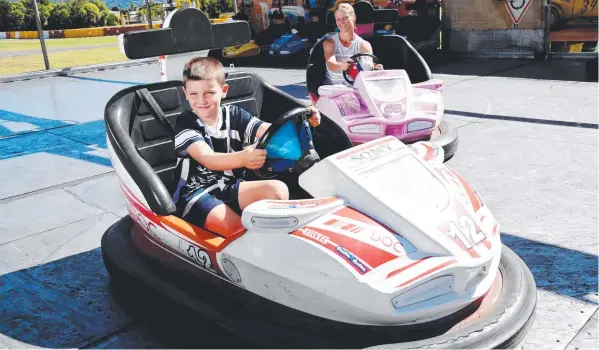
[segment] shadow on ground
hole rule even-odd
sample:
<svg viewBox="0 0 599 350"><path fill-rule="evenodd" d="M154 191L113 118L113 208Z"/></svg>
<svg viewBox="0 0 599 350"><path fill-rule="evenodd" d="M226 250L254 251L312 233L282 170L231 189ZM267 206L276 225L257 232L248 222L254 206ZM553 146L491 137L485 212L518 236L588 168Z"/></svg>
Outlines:
<svg viewBox="0 0 599 350"><path fill-rule="evenodd" d="M467 75L472 76L488 76L531 79L542 80L556 80L561 81L584 82L588 82L585 65L588 59L549 59L545 61L535 61L531 59L499 59L459 58L455 56L450 57L448 56L437 60L436 64L431 64L431 70L433 74Z"/></svg>
<svg viewBox="0 0 599 350"><path fill-rule="evenodd" d="M5 274L0 277L0 290L2 297L0 301L0 341L6 336L28 345L52 348L117 347L150 348L238 348L247 346L223 329L207 322L197 315L193 315L180 306L158 298L154 295L128 294L113 285L102 262L101 249L96 249L64 258L52 262Z"/></svg>
<svg viewBox="0 0 599 350"><path fill-rule="evenodd" d="M574 298L586 302L597 304L595 298L589 299L592 293L596 298L598 291L598 266L599 260L598 256L532 240L527 239L507 233L502 233L502 240L504 244L512 249L524 261L531 271L535 279L538 288L560 295Z"/></svg>
<svg viewBox="0 0 599 350"><path fill-rule="evenodd" d="M246 348L251 346L224 330L179 306L153 294L143 295L130 295L113 286L102 262L100 248L32 267L0 275L0 337L5 336L26 344L52 348L110 347L209 348ZM590 293L597 294L597 256L503 233L503 241L523 259L534 275L538 288L558 294L586 301ZM0 265L3 270L11 271L10 267Z"/></svg>

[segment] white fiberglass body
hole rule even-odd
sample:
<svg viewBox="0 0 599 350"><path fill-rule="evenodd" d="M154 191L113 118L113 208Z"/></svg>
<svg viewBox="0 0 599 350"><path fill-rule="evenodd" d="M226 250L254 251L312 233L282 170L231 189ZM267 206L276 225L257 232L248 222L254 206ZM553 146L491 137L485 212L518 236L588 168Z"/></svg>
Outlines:
<svg viewBox="0 0 599 350"><path fill-rule="evenodd" d="M316 199L281 201L263 201L252 204L243 212L242 219L246 230L229 237L200 240L202 229L194 229L196 237L185 233L181 225L173 224L172 216L162 216L151 212L139 189L114 153L109 141L109 149L126 198L131 216L153 244L191 266L205 270L233 284L281 304L325 318L354 324L393 325L425 322L452 313L486 293L496 275L501 249L498 224L476 193L460 176L438 161L424 161L431 157L432 148L426 147L430 152L420 156L394 137L384 137L330 156L316 164L299 177L300 185Z"/></svg>

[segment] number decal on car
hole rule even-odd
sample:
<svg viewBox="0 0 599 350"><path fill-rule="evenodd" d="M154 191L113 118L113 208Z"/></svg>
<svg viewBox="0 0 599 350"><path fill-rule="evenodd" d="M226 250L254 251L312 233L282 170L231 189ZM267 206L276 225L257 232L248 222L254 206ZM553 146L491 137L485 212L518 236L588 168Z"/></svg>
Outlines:
<svg viewBox="0 0 599 350"><path fill-rule="evenodd" d="M206 269L211 270L212 263L209 254L205 251L190 244L188 247L187 251L187 255L193 260L201 267Z"/></svg>
<svg viewBox="0 0 599 350"><path fill-rule="evenodd" d="M462 216L458 218L457 223L453 221L449 221L449 234L451 238L457 239L462 243L467 250L473 249L471 248L477 245L483 241L487 238L483 231L478 228L474 222L470 217L466 216Z"/></svg>

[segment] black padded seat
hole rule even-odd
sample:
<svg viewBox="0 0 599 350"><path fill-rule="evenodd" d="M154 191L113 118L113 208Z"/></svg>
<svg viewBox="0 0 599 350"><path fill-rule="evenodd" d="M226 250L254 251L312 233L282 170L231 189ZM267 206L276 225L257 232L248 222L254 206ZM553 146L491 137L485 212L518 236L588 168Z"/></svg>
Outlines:
<svg viewBox="0 0 599 350"><path fill-rule="evenodd" d="M135 92L143 87L147 89L163 111L171 129L183 111L191 109L184 95L183 81L168 81L131 87L120 91L108 101L105 112L107 134L115 153L129 174L140 188L153 212L162 215L174 214L176 209L172 200L172 194L179 178L176 156L174 150L174 141L165 128L155 117L148 106ZM232 104L243 108L261 120L271 122L292 108L307 106L303 102L265 82L260 76L251 72L234 71L227 74L226 81L229 86L229 91L226 99L222 101L223 105ZM334 122L323 116L321 124L314 132L314 142L315 148L323 158L329 155L351 147L351 143L345 133Z"/></svg>

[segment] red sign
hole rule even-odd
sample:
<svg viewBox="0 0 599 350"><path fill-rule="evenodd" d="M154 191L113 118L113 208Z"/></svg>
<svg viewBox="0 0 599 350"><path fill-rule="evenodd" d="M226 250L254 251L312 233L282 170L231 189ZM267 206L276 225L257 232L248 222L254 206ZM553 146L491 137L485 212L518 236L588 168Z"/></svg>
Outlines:
<svg viewBox="0 0 599 350"><path fill-rule="evenodd" d="M520 21L533 1L534 0L504 0L504 3L507 9L510 16L515 24L519 24Z"/></svg>

